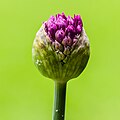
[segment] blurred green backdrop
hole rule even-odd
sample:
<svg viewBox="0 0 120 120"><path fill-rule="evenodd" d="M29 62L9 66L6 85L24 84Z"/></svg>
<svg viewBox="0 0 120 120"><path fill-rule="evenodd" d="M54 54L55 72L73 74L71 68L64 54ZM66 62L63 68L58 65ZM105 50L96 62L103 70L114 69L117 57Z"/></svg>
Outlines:
<svg viewBox="0 0 120 120"><path fill-rule="evenodd" d="M44 21L48 19L50 15L63 12L64 11L66 15L81 14L87 34L90 40L91 46L91 56L88 64L86 68L82 74L77 78L68 82L67 93L66 116L66 120L120 120L120 55L120 1L118 0L63 0L59 1L55 0L46 0L42 1L38 0L0 0L0 120L51 120L52 118L53 95L54 89L54 82L42 76L35 67L32 61L31 55L31 51L32 45L35 35L42 23Z"/></svg>

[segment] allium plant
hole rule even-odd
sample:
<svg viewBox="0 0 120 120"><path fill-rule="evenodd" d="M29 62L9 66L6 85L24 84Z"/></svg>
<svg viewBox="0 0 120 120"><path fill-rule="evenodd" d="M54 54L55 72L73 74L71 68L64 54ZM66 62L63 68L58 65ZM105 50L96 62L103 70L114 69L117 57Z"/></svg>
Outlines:
<svg viewBox="0 0 120 120"><path fill-rule="evenodd" d="M53 113L53 120L64 120L65 104L66 89L67 81L73 78L75 78L79 76L84 69L88 61L90 53L89 42L88 38L83 27L83 23L81 18L80 15L74 15L74 17L68 16L66 16L63 12L62 14L58 14L55 16L51 16L48 20L48 21L43 22L42 26L41 27L37 33L33 44L32 53L33 60L35 64L35 65L41 73L45 76L54 80L55 84L54 104Z"/></svg>

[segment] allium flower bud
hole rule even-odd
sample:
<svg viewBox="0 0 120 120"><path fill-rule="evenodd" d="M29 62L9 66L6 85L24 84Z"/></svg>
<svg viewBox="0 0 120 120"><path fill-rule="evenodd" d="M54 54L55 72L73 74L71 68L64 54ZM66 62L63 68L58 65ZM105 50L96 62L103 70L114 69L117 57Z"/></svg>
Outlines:
<svg viewBox="0 0 120 120"><path fill-rule="evenodd" d="M89 41L87 36L83 27L82 19L81 19L80 15L74 15L74 17L69 16L65 16L65 15L63 12L62 14L58 14L55 16L51 16L48 21L45 21L37 33L33 44L32 54L33 60L36 66L43 75L56 81L63 82L65 82L80 75L81 71L82 72L86 65L88 61L90 52L89 45Z"/></svg>

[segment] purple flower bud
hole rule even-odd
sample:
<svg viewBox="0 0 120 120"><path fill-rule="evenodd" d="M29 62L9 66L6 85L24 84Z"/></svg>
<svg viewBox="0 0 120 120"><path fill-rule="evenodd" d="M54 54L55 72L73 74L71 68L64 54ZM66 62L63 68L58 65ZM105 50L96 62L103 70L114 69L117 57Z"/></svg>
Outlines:
<svg viewBox="0 0 120 120"><path fill-rule="evenodd" d="M60 44L65 36L65 32L61 29L62 30L57 30L55 34L55 38Z"/></svg>
<svg viewBox="0 0 120 120"><path fill-rule="evenodd" d="M69 33L70 32L75 33L75 29L73 25L68 25L67 29L66 27L66 32Z"/></svg>
<svg viewBox="0 0 120 120"><path fill-rule="evenodd" d="M82 29L81 25L78 25L76 29L77 33L80 33L82 31L81 27Z"/></svg>
<svg viewBox="0 0 120 120"><path fill-rule="evenodd" d="M67 18L63 12L61 16L66 20Z"/></svg>
<svg viewBox="0 0 120 120"><path fill-rule="evenodd" d="M58 27L54 24L50 24L49 28L48 26L48 31L54 30L52 31L56 32L57 28Z"/></svg>
<svg viewBox="0 0 120 120"><path fill-rule="evenodd" d="M68 35L67 44L68 46L72 46L73 41L72 40Z"/></svg>
<svg viewBox="0 0 120 120"><path fill-rule="evenodd" d="M57 25L58 29L62 29L61 28L64 30L66 26L67 28L67 23L63 20L59 20L57 21L56 22L56 27Z"/></svg>
<svg viewBox="0 0 120 120"><path fill-rule="evenodd" d="M73 25L74 23L74 21L72 17L69 16L68 15L67 20L69 24L69 25Z"/></svg>
<svg viewBox="0 0 120 120"><path fill-rule="evenodd" d="M82 20L80 16L81 15L74 15L74 26L77 27L79 25L81 25L81 30L83 26Z"/></svg>
<svg viewBox="0 0 120 120"><path fill-rule="evenodd" d="M62 44L66 47L67 46L71 46L73 42L71 38L69 36L67 37L66 37L63 39Z"/></svg>

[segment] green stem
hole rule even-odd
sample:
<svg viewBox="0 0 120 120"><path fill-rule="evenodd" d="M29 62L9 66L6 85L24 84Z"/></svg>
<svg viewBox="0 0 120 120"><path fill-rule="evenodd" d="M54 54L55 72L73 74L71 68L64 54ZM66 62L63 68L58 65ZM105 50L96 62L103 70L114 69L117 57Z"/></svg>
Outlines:
<svg viewBox="0 0 120 120"><path fill-rule="evenodd" d="M51 120L64 120L65 109L65 105L66 91L66 85L68 84L65 83L55 82L55 87L54 100L54 104L53 115L53 119Z"/></svg>

